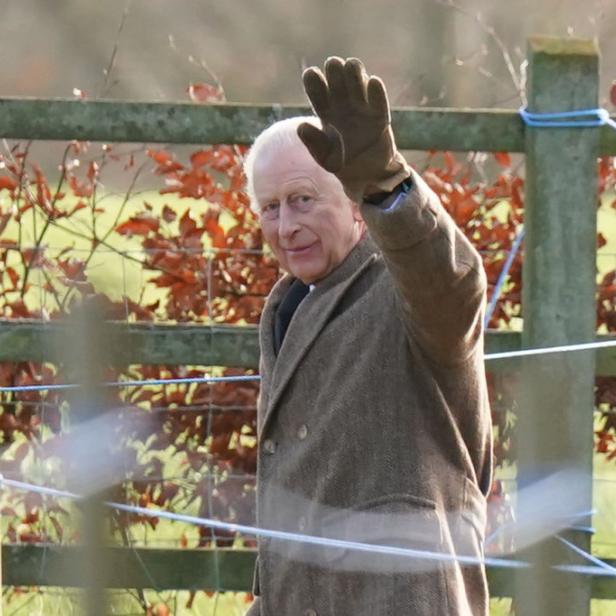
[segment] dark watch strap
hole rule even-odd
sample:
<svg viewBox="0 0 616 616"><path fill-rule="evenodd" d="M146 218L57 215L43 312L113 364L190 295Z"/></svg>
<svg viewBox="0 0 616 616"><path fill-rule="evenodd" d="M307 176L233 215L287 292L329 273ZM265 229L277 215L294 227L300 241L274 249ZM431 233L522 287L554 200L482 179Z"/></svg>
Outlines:
<svg viewBox="0 0 616 616"><path fill-rule="evenodd" d="M397 195L401 193L409 193L413 185L411 177L408 177L395 187L392 191L388 192L386 191L372 194L364 197L364 202L368 203L368 204L377 206L382 204L393 195Z"/></svg>

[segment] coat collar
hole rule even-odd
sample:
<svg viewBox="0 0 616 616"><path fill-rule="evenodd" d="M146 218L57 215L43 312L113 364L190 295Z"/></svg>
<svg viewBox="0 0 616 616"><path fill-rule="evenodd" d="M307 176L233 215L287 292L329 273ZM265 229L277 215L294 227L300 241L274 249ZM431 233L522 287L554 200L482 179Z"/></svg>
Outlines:
<svg viewBox="0 0 616 616"><path fill-rule="evenodd" d="M342 263L324 279L318 283L298 307L291 321L282 346L277 357L274 352L273 339L273 323L276 310L294 278L289 275L284 276L274 287L262 316L261 335L262 373L264 380L261 387L268 387L270 394L260 417L259 435L263 434L274 413L276 407L285 388L304 357L328 321L329 317L346 291L354 282L377 258L378 250L367 233L351 251Z"/></svg>

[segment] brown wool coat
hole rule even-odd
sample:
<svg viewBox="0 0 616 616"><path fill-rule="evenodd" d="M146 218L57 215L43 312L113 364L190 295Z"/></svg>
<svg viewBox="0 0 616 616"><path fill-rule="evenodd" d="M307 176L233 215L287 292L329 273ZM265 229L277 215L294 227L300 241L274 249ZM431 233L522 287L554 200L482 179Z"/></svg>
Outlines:
<svg viewBox="0 0 616 616"><path fill-rule="evenodd" d="M304 299L294 315L278 357L274 354L272 330L276 309L293 279L287 275L277 283L267 302L261 321L261 392L258 413L259 439L257 517L259 526L305 534L481 557L485 522L485 499L491 480L491 423L484 376L481 321L486 284L480 258L421 178L414 173L414 188L398 207L389 211L365 204L362 210L369 232L341 264ZM412 570L412 560L363 554L343 547L325 549L272 539L260 540L255 590L259 595L248 612L250 616L428 616L483 615L489 613L485 573L481 567L429 561L427 567Z"/></svg>

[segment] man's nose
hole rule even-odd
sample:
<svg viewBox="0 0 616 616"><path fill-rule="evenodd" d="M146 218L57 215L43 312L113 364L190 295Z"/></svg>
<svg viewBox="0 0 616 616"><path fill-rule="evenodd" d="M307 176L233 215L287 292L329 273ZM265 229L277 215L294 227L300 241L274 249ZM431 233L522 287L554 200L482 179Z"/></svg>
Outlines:
<svg viewBox="0 0 616 616"><path fill-rule="evenodd" d="M288 239L292 237L300 228L298 217L296 212L285 203L280 205L279 216L279 226L278 233L281 238Z"/></svg>

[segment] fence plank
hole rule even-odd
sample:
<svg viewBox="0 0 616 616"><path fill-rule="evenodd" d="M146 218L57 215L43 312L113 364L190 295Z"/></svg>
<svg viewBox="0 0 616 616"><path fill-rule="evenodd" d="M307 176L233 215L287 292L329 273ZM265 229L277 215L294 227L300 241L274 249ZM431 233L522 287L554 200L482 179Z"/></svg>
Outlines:
<svg viewBox="0 0 616 616"><path fill-rule="evenodd" d="M69 140L73 139L112 142L210 143L249 144L259 132L278 119L311 112L308 108L296 106L265 105L166 103L0 98L0 135L6 138L50 140ZM522 152L524 148L524 126L516 112L504 110L476 110L413 108L393 109L393 125L399 148L411 150L470 150Z"/></svg>
<svg viewBox="0 0 616 616"><path fill-rule="evenodd" d="M276 120L310 112L307 107L278 105L162 103L110 101L82 101L58 99L38 99L0 98L0 135L6 138L49 140L87 140L109 142L131 142L213 144L249 144L259 132ZM392 111L393 126L399 148L409 150L496 151L523 152L525 128L516 111L511 110L416 108L397 108ZM604 126L600 131L600 154L605 155L616 155L616 131Z"/></svg>
<svg viewBox="0 0 616 616"><path fill-rule="evenodd" d="M109 548L109 556L112 566L111 588L155 588L161 590L221 590L247 592L251 590L253 570L256 554L255 550L223 549L191 549ZM2 557L5 563L5 578L2 583L7 586L52 586L75 587L80 579L79 570L83 565L84 551L77 547L52 545L6 545L2 545ZM511 572L507 569L488 568L488 577L491 597L510 597L513 589ZM616 600L616 579L596 575L593 579L593 598ZM616 560L607 560L608 564L616 565Z"/></svg>
<svg viewBox="0 0 616 616"><path fill-rule="evenodd" d="M201 326L188 324L162 325L122 323L117 322L110 329L110 334L117 342L117 361L121 364L135 364L206 365L251 368L257 368L259 352L257 327L219 326ZM21 321L0 320L0 361L52 361L58 357L58 350L63 347L57 342L70 336L70 332L62 323L25 320Z"/></svg>
<svg viewBox="0 0 616 616"><path fill-rule="evenodd" d="M172 325L116 322L112 328L114 338L120 341L117 354L120 361L126 364L206 365L236 367L250 369L258 368L259 347L258 342L258 329L254 326L209 326L189 324ZM14 320L0 319L0 362L25 361L53 361L59 340L64 339L69 333L61 323L30 320ZM520 350L522 344L520 332L504 332L488 331L485 348L487 353ZM597 350L597 376L616 376L616 347ZM488 371L503 372L514 370L520 366L520 360L505 359L488 362ZM615 335L603 335L596 338L600 341L616 340Z"/></svg>
<svg viewBox="0 0 616 616"><path fill-rule="evenodd" d="M109 588L145 588L187 590L209 589L247 591L251 589L254 564L256 555L254 550L224 549L184 549L120 548L108 548L107 555L110 566ZM78 587L84 577L79 573L85 565L87 554L83 548L57 545L2 545L2 552L6 562L4 585Z"/></svg>

